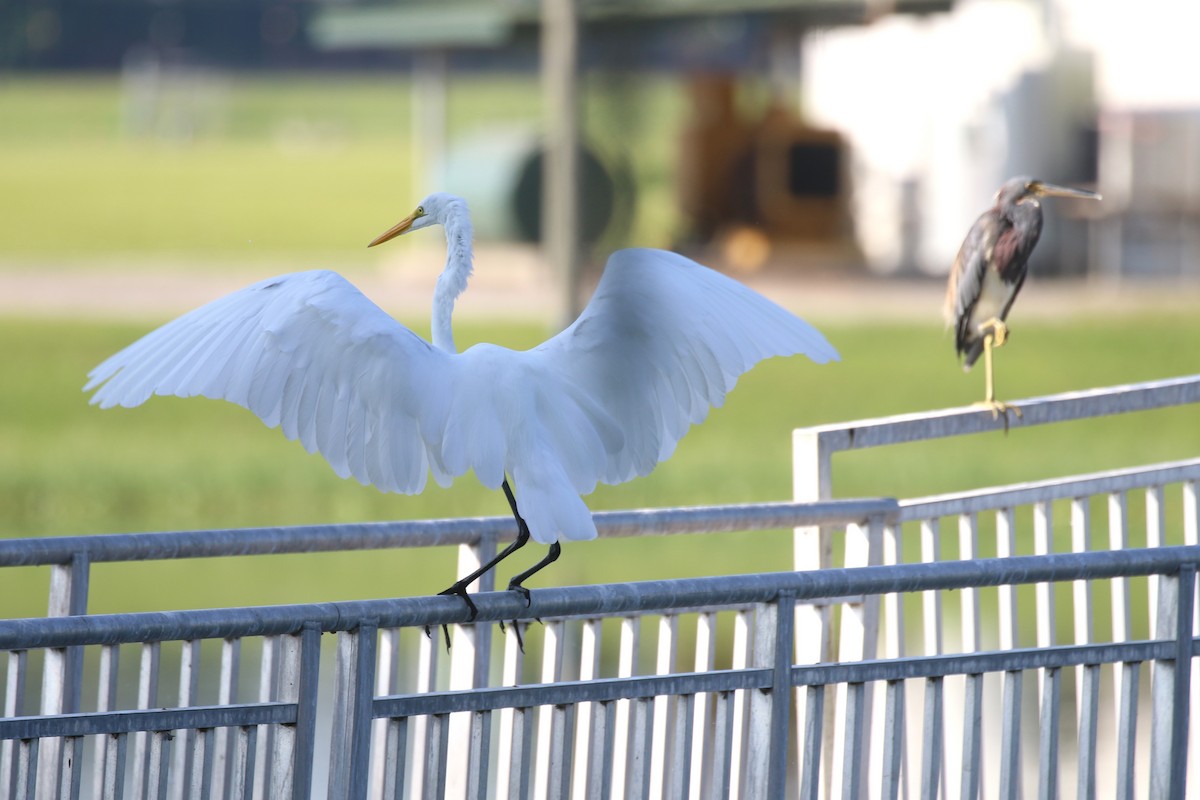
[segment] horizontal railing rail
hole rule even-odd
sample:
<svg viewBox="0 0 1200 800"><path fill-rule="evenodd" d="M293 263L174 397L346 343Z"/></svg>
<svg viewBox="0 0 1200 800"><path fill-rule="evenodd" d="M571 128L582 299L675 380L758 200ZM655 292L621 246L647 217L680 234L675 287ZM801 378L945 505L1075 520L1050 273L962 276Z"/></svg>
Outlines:
<svg viewBox="0 0 1200 800"><path fill-rule="evenodd" d="M720 606L765 603L786 591L798 602L825 598L1172 574L1184 566L1200 567L1200 544L1147 549L1104 551L873 566L805 572L782 572L537 589L531 593L531 604L512 591L473 594L479 621L535 620L545 617L626 615L642 612L711 607L713 597L720 597ZM0 650L295 634L309 623L325 633L353 630L367 620L377 627L431 627L465 622L469 612L456 596L420 596L389 599L273 606L0 620Z"/></svg>
<svg viewBox="0 0 1200 800"><path fill-rule="evenodd" d="M899 500L899 522L924 520L934 517L973 513L1053 501L1163 486L1169 484L1200 480L1200 458L1051 479L909 499Z"/></svg>
<svg viewBox="0 0 1200 800"><path fill-rule="evenodd" d="M795 431L798 447L801 439L820 440L823 452L835 452L868 448L1009 429L1022 428L1200 403L1200 374L1163 380L1116 386L1010 401L1010 407L1018 409L1022 414L1011 413L1005 418L994 418L989 410L968 406L810 427Z"/></svg>
<svg viewBox="0 0 1200 800"><path fill-rule="evenodd" d="M301 553L479 544L485 538L501 542L515 537L515 526L511 516L377 522L151 533L0 539L0 567L64 564L81 555L93 563ZM894 499L881 498L802 503L788 502L602 512L593 513L601 537L621 537L789 528L798 525L831 525L864 522L870 517L893 514L898 505Z"/></svg>

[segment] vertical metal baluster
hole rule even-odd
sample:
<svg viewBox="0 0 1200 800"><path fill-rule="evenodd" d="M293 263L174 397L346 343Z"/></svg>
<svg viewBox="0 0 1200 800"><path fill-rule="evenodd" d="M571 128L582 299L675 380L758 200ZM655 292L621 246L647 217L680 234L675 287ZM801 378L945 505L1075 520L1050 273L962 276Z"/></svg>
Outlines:
<svg viewBox="0 0 1200 800"><path fill-rule="evenodd" d="M690 800L696 800L708 796L706 776L712 757L714 727L712 723L712 695L707 693L696 694L693 720L690 789ZM714 668L715 660L717 625L717 613L709 611L700 613L697 619L695 665L695 672L709 672Z"/></svg>
<svg viewBox="0 0 1200 800"><path fill-rule="evenodd" d="M334 728L330 754L329 797L333 800L365 800L369 786L370 741L373 710L378 628L374 620L361 620L355 629L339 632L335 676ZM439 780L444 781L444 775L438 775Z"/></svg>
<svg viewBox="0 0 1200 800"><path fill-rule="evenodd" d="M438 663L441 646L440 631L435 630L432 636L426 635L419 636L418 651L418 662L415 693L427 693L436 691L437 685ZM412 792L419 793L425 781L427 730L429 718L423 715L411 718L409 734L412 750L408 762L410 767L408 780Z"/></svg>
<svg viewBox="0 0 1200 800"><path fill-rule="evenodd" d="M266 782L263 796L269 800L277 798L291 798L295 794L294 767L296 760L296 741L297 725L274 725L275 730L269 747L263 747L266 763ZM298 635L279 636L278 653L279 669L277 689L277 698L282 703L296 704L298 719L300 715L299 693L302 658L302 638Z"/></svg>
<svg viewBox="0 0 1200 800"><path fill-rule="evenodd" d="M1182 563L1176 575L1165 576L1161 589L1158 638L1171 640L1172 652L1169 664L1160 662L1162 668L1161 680L1153 685L1156 720L1153 726L1152 749L1167 751L1156 754L1151 789L1151 797L1184 798L1188 771L1189 726L1193 718L1188 704L1195 688L1191 686L1194 666L1196 568L1194 564ZM1194 527L1196 520L1194 516L1190 522Z"/></svg>
<svg viewBox="0 0 1200 800"><path fill-rule="evenodd" d="M184 708L196 705L200 670L201 640L191 640L182 642L179 673L178 705ZM170 797L180 800L184 797L185 785L191 773L191 761L193 757L193 744L196 734L193 729L181 729L174 732L175 740L172 748L174 763L171 770L170 789Z"/></svg>
<svg viewBox="0 0 1200 800"><path fill-rule="evenodd" d="M1112 627L1111 642L1120 643L1129 641L1132 624L1129 597L1131 585L1128 577L1111 579ZM1124 492L1112 492L1107 497L1109 533L1109 548L1114 551L1123 551L1129 548L1128 516L1127 499ZM1115 731L1120 731L1121 695L1126 681L1123 674L1126 665L1119 661L1112 665Z"/></svg>
<svg viewBox="0 0 1200 800"><path fill-rule="evenodd" d="M919 797L935 799L944 794L945 779L943 689L944 679L939 677L925 679L924 711L922 741L922 758Z"/></svg>
<svg viewBox="0 0 1200 800"><path fill-rule="evenodd" d="M526 785L519 777L526 772L525 764L530 752L522 749L525 739L525 710L502 708L499 713L499 738L497 752L497 800L525 800L524 790L514 793L513 787ZM502 685L513 686L520 685L524 667L524 651L519 645L519 621L515 621L506 628L504 657L502 667Z"/></svg>
<svg viewBox="0 0 1200 800"><path fill-rule="evenodd" d="M804 747L801 767L800 800L818 800L821 786L820 773L822 762L822 744L824 740L823 728L824 718L824 703L826 687L822 685L811 685L806 688L806 726L803 732Z"/></svg>
<svg viewBox="0 0 1200 800"><path fill-rule="evenodd" d="M871 790L878 796L886 793L886 784L890 777L889 769L894 760L895 778L898 782L900 772L907 774L907 757L906 736L902 735L892 739L891 719L880 725L877 720L872 720L870 733L871 763L881 763L885 769L873 771ZM903 597L900 593L891 592L883 595L884 658L899 659L906 655L906 632ZM896 565L902 562L902 553L900 540L901 525L882 525L882 562L887 565ZM875 695L874 704L888 703L893 688L889 682L876 682L872 689ZM901 714L900 719L903 726L903 697L899 707ZM899 691L905 691L902 683Z"/></svg>
<svg viewBox="0 0 1200 800"><path fill-rule="evenodd" d="M1193 790L1200 782L1200 658L1191 658L1189 685L1189 696L1190 708L1194 710L1190 715L1190 729L1187 762L1190 768ZM1200 544L1200 481L1190 480L1182 483L1183 522L1184 544L1189 545ZM1191 632L1193 637L1200 637L1200 613L1192 616ZM1194 588L1191 603L1193 609L1200 608L1200 585Z"/></svg>
<svg viewBox="0 0 1200 800"><path fill-rule="evenodd" d="M1018 670L1007 670L1003 676L1001 752L999 784L1001 797L1020 797L1022 793L1021 750L1021 711L1023 680L1023 673Z"/></svg>
<svg viewBox="0 0 1200 800"><path fill-rule="evenodd" d="M449 728L449 716L444 714L430 715L427 731L425 780L423 797L444 798L446 794L446 775Z"/></svg>
<svg viewBox="0 0 1200 800"><path fill-rule="evenodd" d="M231 777L228 789L230 797L248 799L252 796L254 777L254 768L257 733L257 726L238 726L231 729L234 746L233 758L230 773Z"/></svg>
<svg viewBox="0 0 1200 800"><path fill-rule="evenodd" d="M664 793L667 798L688 798L692 789L689 782L692 773L690 736L695 722L695 704L697 695L689 694L677 698L670 739L671 743Z"/></svg>
<svg viewBox="0 0 1200 800"><path fill-rule="evenodd" d="M1024 676L1022 671L1010 670L1003 673L1000 777L1000 794L1004 797L1018 797L1021 793L1020 745L1021 741L1021 702ZM1010 651L1020 646L1020 617L1016 585L1006 584L998 587L999 611L999 645L1001 650ZM1008 558L1016 556L1016 528L1013 508L1003 508L996 511L996 535L997 557Z"/></svg>
<svg viewBox="0 0 1200 800"><path fill-rule="evenodd" d="M1086 580L1077 580L1072 582L1073 592L1075 639L1075 644L1090 644L1092 640L1092 595L1090 582ZM1071 503L1072 552L1079 553L1087 552L1090 548L1090 507L1088 498L1075 498ZM1083 679L1082 668L1077 668L1077 709L1082 708L1082 685Z"/></svg>
<svg viewBox="0 0 1200 800"><path fill-rule="evenodd" d="M855 690L845 684L838 684L835 689L834 732L833 742L834 752L832 770L833 796L849 797L841 782L846 778L849 767L860 770L852 785L862 787L862 781L871 774L869 763L869 751L863 752L863 742L851 741L851 736L865 735L871 723L871 697L861 698L856 711L861 723L854 729L848 729L849 721L853 716L848 711L848 692ZM879 597L864 597L861 602L847 603L842 606L837 659L841 661L855 661L870 660L876 658L879 629ZM848 525L846 529L845 562L847 567L875 566L881 562L882 526L873 520L869 525ZM851 745L856 757L851 760L846 748Z"/></svg>
<svg viewBox="0 0 1200 800"><path fill-rule="evenodd" d="M396 693L398 669L400 629L396 628L380 629L375 692L377 696L388 696ZM371 797L377 797L382 793L385 779L388 719L376 719L373 724L374 732L372 739L372 770L370 791Z"/></svg>
<svg viewBox="0 0 1200 800"><path fill-rule="evenodd" d="M645 698L638 698L631 701L631 714L629 744L629 754L627 760L627 798L645 798L649 796L651 739L652 701Z"/></svg>
<svg viewBox="0 0 1200 800"><path fill-rule="evenodd" d="M944 678L929 678L925 683L925 701L922 742L922 762L920 782L922 797L936 799L941 788L946 786L943 725ZM924 652L927 656L941 655L943 651L943 592L929 590L922 593ZM941 560L941 519L936 518L921 521L921 563L936 563Z"/></svg>
<svg viewBox="0 0 1200 800"><path fill-rule="evenodd" d="M297 643L294 637L288 637L288 647L299 647L298 664L293 664L281 678L289 697L294 692L297 709L292 760L292 773L288 777L292 787L291 796L298 800L307 800L312 792L316 729L318 725L318 694L320 682L322 631L316 623L310 622L303 626ZM288 794L284 793L276 796L286 798Z"/></svg>
<svg viewBox="0 0 1200 800"><path fill-rule="evenodd" d="M46 648L42 670L41 715L53 715L79 712L83 677L82 672L83 646L73 646L61 648ZM50 617L86 614L90 565L87 553L76 553L65 563L51 566L48 613ZM39 795L57 797L71 794L73 789L60 783L65 759L77 760L81 754L78 740L71 743L72 751L68 753L64 751L65 741L60 737L48 737L39 743L37 784Z"/></svg>
<svg viewBox="0 0 1200 800"><path fill-rule="evenodd" d="M771 670L770 691L756 690L751 691L749 742L745 793L747 797L782 797L786 789L790 707L792 697L791 660L794 649L794 595L790 592L780 592L775 602L756 604L752 663L755 668Z"/></svg>
<svg viewBox="0 0 1200 800"><path fill-rule="evenodd" d="M650 797L654 800L664 797L666 774L668 763L668 738L673 727L676 696L660 695L653 700L650 775ZM673 674L678 646L678 615L668 613L661 616L659 620L655 672L656 676Z"/></svg>
<svg viewBox="0 0 1200 800"><path fill-rule="evenodd" d="M972 800L977 797L982 780L982 754L984 749L982 715L983 676L979 674L965 676L963 705L964 715L961 756L961 771L960 794L961 800ZM962 649L967 653L982 651L982 633L979 589L974 588L961 589ZM963 561L979 558L977 517L973 514L959 515L959 556Z"/></svg>
<svg viewBox="0 0 1200 800"><path fill-rule="evenodd" d="M1079 736L1078 743L1079 761L1077 781L1079 798L1096 798L1098 789L1096 763L1097 737L1099 724L1100 698L1100 666L1093 664L1086 664L1079 668L1083 674L1079 694L1081 704L1079 719Z"/></svg>
<svg viewBox="0 0 1200 800"><path fill-rule="evenodd" d="M562 797L562 763L561 740L564 734L562 711L559 707L543 706L536 709L538 729L535 754L534 797L540 800ZM543 642L541 682L547 684L561 682L563 673L563 655L565 628L563 621L554 620L545 623ZM556 744L560 751L555 759Z"/></svg>
<svg viewBox="0 0 1200 800"><path fill-rule="evenodd" d="M103 713L115 710L118 684L119 645L104 645L101 647L97 685L97 713ZM107 750L113 738L104 734L93 737L93 787L103 787L105 783L105 770L108 762Z"/></svg>
<svg viewBox="0 0 1200 800"><path fill-rule="evenodd" d="M902 680L886 681L884 724L883 726L884 738L882 757L882 775L880 796L889 800L898 800L901 796L901 780L903 776L903 763L905 731L905 686Z"/></svg>
<svg viewBox="0 0 1200 800"><path fill-rule="evenodd" d="M28 654L26 650L10 650L8 653L5 688L4 717L12 717L24 715L24 701L28 676ZM12 740L2 740L0 744L0 791L6 792L6 796L15 796L17 775L16 761L20 744Z"/></svg>
<svg viewBox="0 0 1200 800"><path fill-rule="evenodd" d="M198 729L195 744L195 751L192 758L192 772L190 777L189 800L205 800L214 795L212 791L213 783L213 769L215 737L215 729Z"/></svg>
<svg viewBox="0 0 1200 800"><path fill-rule="evenodd" d="M1061 687L1061 668L1041 669L1042 678L1041 699L1039 723L1040 730L1039 749L1039 772L1038 795L1039 800L1053 800L1059 796L1058 778L1059 758Z"/></svg>
<svg viewBox="0 0 1200 800"><path fill-rule="evenodd" d="M631 700L617 700L616 705L612 778L612 800L624 800L626 793L631 767L629 763L633 720ZM618 677L625 678L631 677L636 673L640 641L640 617L620 617L620 639L618 663Z"/></svg>
<svg viewBox="0 0 1200 800"><path fill-rule="evenodd" d="M966 676L964 694L963 743L961 765L960 800L973 800L978 797L982 780L982 753L983 749L982 734L983 674L971 674Z"/></svg>
<svg viewBox="0 0 1200 800"><path fill-rule="evenodd" d="M241 642L240 638L222 639L220 676L218 687L218 705L225 706L238 702L238 690ZM229 795L229 775L231 767L232 733L228 728L216 728L214 732L213 749L213 760L212 789L213 795L219 797Z"/></svg>
<svg viewBox="0 0 1200 800"><path fill-rule="evenodd" d="M1059 669L1038 668L1038 693L1040 728L1038 796L1042 800L1047 800L1058 795L1058 751L1060 694L1058 689L1060 680ZM1035 585L1037 648L1053 647L1057 642L1056 633L1057 615L1055 594L1056 584L1042 582ZM1048 502L1038 502L1033 505L1034 551L1036 555L1047 555L1054 552L1053 531L1053 504ZM1054 698L1047 698L1047 690L1053 688Z"/></svg>
<svg viewBox="0 0 1200 800"><path fill-rule="evenodd" d="M815 430L796 429L793 433L793 498L800 502L814 502L832 498L832 458L834 447L831 437ZM803 603L796 606L796 643L795 664L810 664L835 661L839 658L833 623L833 605L826 603ZM820 775L823 797L829 794L839 747L837 717L840 707L840 696L836 689L833 702L820 704L824 716L814 727L806 715L811 703L796 703L804 712L796 714L797 747L802 739L800 731L819 730L826 740L820 749L824 759ZM833 526L803 526L793 529L794 570L804 572L833 567ZM806 752L800 752L797 760L802 766L805 762ZM807 783L802 774L798 780ZM852 532L847 525L847 537Z"/></svg>
<svg viewBox="0 0 1200 800"><path fill-rule="evenodd" d="M738 800L742 795L742 779L744 778L747 740L747 698L745 692L734 691L731 698L731 714L732 736L730 743L730 759L729 768L731 777L730 790L727 796L732 800ZM752 635L751 609L742 608L736 611L734 619L734 636L731 667L735 670L746 669L751 661Z"/></svg>
<svg viewBox="0 0 1200 800"><path fill-rule="evenodd" d="M60 796L64 800L78 800L82 786L81 779L82 769L83 737L75 736L63 738L63 750L60 756L61 763L59 780Z"/></svg>
<svg viewBox="0 0 1200 800"><path fill-rule="evenodd" d="M527 708L513 709L511 733L512 742L511 747L512 763L506 773L507 780L503 786L509 798L528 798L531 789L530 770L533 730L534 726L533 709Z"/></svg>
<svg viewBox="0 0 1200 800"><path fill-rule="evenodd" d="M1164 536L1165 526L1164 486L1148 487L1145 492L1146 534L1146 547L1151 548L1157 548L1166 544ZM1159 581L1159 575L1152 575L1147 578L1148 582L1148 602L1149 630L1153 633L1157 628L1156 616L1158 608L1157 596Z"/></svg>
<svg viewBox="0 0 1200 800"><path fill-rule="evenodd" d="M577 725L572 796L573 800L585 800L591 791L597 793L594 782L597 772L602 766L597 762L596 754L603 751L602 741L593 737L596 716L603 714L603 708L594 703L584 702L578 705L576 712ZM579 681L591 681L599 678L600 668L602 623L601 619L585 619L582 624L580 650Z"/></svg>
<svg viewBox="0 0 1200 800"><path fill-rule="evenodd" d="M279 668L281 636L263 636L260 669L258 699L260 703L270 703L278 697ZM270 725L258 726L256 736L266 757L254 759L254 770L251 775L252 797L266 800L267 783L270 771L270 755L273 751L274 726Z"/></svg>
<svg viewBox="0 0 1200 800"><path fill-rule="evenodd" d="M145 774L145 797L158 800L159 796L158 789L166 772L164 761L165 753L165 734L160 731L154 731L147 734L148 744Z"/></svg>
<svg viewBox="0 0 1200 800"><path fill-rule="evenodd" d="M714 700L714 732L710 757L711 771L705 796L711 798L726 798L730 796L731 787L730 754L734 737L733 718L731 711L732 691L716 692Z"/></svg>
<svg viewBox="0 0 1200 800"><path fill-rule="evenodd" d="M128 734L113 735L105 752L106 764L104 771L105 780L100 788L104 800L113 800L124 795L126 765L128 742Z"/></svg>
<svg viewBox="0 0 1200 800"><path fill-rule="evenodd" d="M408 718L387 719L386 756L386 764L384 772L383 797L389 800L403 800L406 783Z"/></svg>
<svg viewBox="0 0 1200 800"><path fill-rule="evenodd" d="M482 800L488 797L488 778L490 770L490 738L492 718L492 711L476 711L471 713L470 740L470 758L468 763L467 786L467 797L471 800Z"/></svg>
<svg viewBox="0 0 1200 800"><path fill-rule="evenodd" d="M492 622L480 622L471 625L455 624L451 627L453 644L448 655L450 660L449 689L454 690L468 690L486 686L491 644ZM460 800L467 795L469 778L468 760L470 753L468 748L456 747L449 752L442 763L446 789L441 796L442 800ZM484 535L475 543L459 545L458 552L457 575L470 574L496 555L496 539L494 535ZM472 714L461 712L450 715L448 737L455 742L471 741ZM489 592L495 589L495 573L493 569L480 577L467 589L471 592Z"/></svg>
<svg viewBox="0 0 1200 800"><path fill-rule="evenodd" d="M865 758L863 728L865 721L864 707L867 693L865 685L861 683L846 684L845 703L846 718L844 730L843 757L839 796L845 798L857 798L866 796L866 788L863 784L864 772L861 765Z"/></svg>
<svg viewBox="0 0 1200 800"><path fill-rule="evenodd" d="M140 711L158 706L158 690L161 646L159 642L148 642L141 645L137 707ZM134 733L133 776L133 797L138 800L149 796L149 766L150 734L143 732Z"/></svg>
<svg viewBox="0 0 1200 800"><path fill-rule="evenodd" d="M1122 673L1117 724L1117 770L1116 793L1117 800L1132 800L1135 796L1135 768L1140 662L1125 663Z"/></svg>

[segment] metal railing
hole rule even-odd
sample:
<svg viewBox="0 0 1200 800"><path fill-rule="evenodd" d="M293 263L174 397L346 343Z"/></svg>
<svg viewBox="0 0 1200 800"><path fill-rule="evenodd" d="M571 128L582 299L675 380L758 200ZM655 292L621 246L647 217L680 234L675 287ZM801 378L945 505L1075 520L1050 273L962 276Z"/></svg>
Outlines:
<svg viewBox="0 0 1200 800"><path fill-rule="evenodd" d="M995 429L1003 424L972 408L797 431L795 503L596 514L601 536L794 528L797 572L534 591L532 608L483 580L479 622L467 626L457 598L412 598L355 603L97 616L86 614L91 563L458 544L460 574L487 560L512 533L512 520L500 518L0 541L0 566L51 566L49 619L0 621L0 649L6 650L4 716L0 720L0 797L198 797L671 797L1010 797L1024 791L1048 798L1075 784L1080 796L1182 797L1190 763L1200 764L1196 647L1195 580L1200 459L909 500L830 500L834 452ZM1200 402L1200 377L1022 401L1013 427ZM1055 504L1069 506L1070 553L1055 553ZM450 657L422 629L445 623L454 627ZM1110 534L1104 546L1093 541L1092 508L1102 503ZM940 531L947 518L958 521L957 553ZM904 564L905 542L920 539L920 563ZM1146 509L1140 527L1128 516L1131 495ZM515 626L543 620L525 631L528 653L519 647ZM1098 614L1097 597L1110 600L1112 613ZM1028 674L1036 676L1037 693L1023 692ZM1062 644L1063 618L1074 623Z"/></svg>
<svg viewBox="0 0 1200 800"><path fill-rule="evenodd" d="M845 530L843 564L849 566L902 563L907 542L920 541L920 562L978 558L983 551L1005 558L1026 552L1044 556L1056 550L1055 532L1068 528L1072 553L1106 547L1118 552L1131 546L1131 532L1136 530L1143 545L1197 544L1197 487L1200 480L1199 459L903 500L897 518L879 526L850 526ZM809 632L796 651L797 664L906 656L913 645L925 657L940 657L950 636L964 653L988 648L1055 647L1059 636L1058 598L1050 585L1040 584L1031 596L1032 613L1022 614L1015 587L1001 587L985 609L980 591L966 588L957 599L935 591L910 599L908 614L902 596L891 592L845 608L835 621L833 606L799 609L796 626ZM997 420L987 411L970 407L821 426L794 431L794 498L821 502L833 496L833 459L840 452L1065 422L1200 403L1200 375L1173 379L1049 396L1015 402L1022 413ZM1128 579L1112 581L1110 643L1128 642L1136 623L1155 631L1157 580L1148 580L1145 597L1134 597ZM833 567L835 530L817 525L795 529L795 569L809 570ZM1096 695L1100 673L1095 665L1075 672L1076 733L1081 741L1095 741L1101 701ZM841 730L832 724L844 716L849 700L842 691L825 713L826 743L822 795L839 794L839 766L848 756L839 741ZM1072 637L1077 646L1100 641L1092 583L1081 581L1072 586ZM1079 765L1080 796L1103 796L1094 763ZM1107 542L1095 541L1092 508L1102 502L1108 521ZM1113 670L1113 716L1122 714L1120 686L1128 675L1120 665ZM1144 500L1145 520L1140 526L1129 518L1129 498L1139 492ZM978 702L981 683L972 679L954 711ZM1178 490L1178 521L1169 537L1165 509ZM967 771L957 796L977 796L978 777ZM953 554L941 527L946 519L957 525L957 552ZM977 757L980 741L962 741L964 764ZM944 605L956 599L957 625L946 625ZM1069 524L1055 523L1055 503L1069 506ZM1193 723L1193 759L1200 763L1200 724ZM883 757L885 741L875 738L870 755L876 762ZM1148 620L1134 619L1135 602L1149 606ZM1193 684L1192 704L1200 703L1200 672ZM921 636L909 636L907 628L920 619ZM1115 739L1105 756L1120 757ZM948 795L943 773L941 797ZM1018 766L1006 761L1001 771Z"/></svg>
<svg viewBox="0 0 1200 800"><path fill-rule="evenodd" d="M922 796L936 796L950 741L960 736L969 754L961 762L963 794L976 795L985 766L981 743L999 725L999 796L1019 794L1024 727L1035 729L1042 796L1055 796L1059 779L1061 674L1070 668L1121 667L1120 759L1116 765L1116 796L1185 797L1191 670L1177 667L1197 656L1193 600L1200 547L1192 546L705 578L539 590L530 609L511 593L486 593L477 598L480 621L544 619L540 680L514 685L508 673L492 688L463 692L432 686L374 688L395 665L382 656L389 642L410 636L427 643L421 628L464 621L464 607L453 598L433 597L276 607L88 616L0 621L0 649L9 650L8 685L32 678L29 653L72 647L99 648L102 665L98 709L77 714L8 716L0 721L13 796L25 796L54 741L54 796L76 796L85 772L100 791L133 784L136 796L309 796L317 733L321 638L336 637L334 707L327 784L330 797L445 796L450 764L460 751L469 766L466 788L470 797L816 797L825 740L822 709L831 688L849 698L841 730L848 757L839 765L840 797L898 797L912 777L904 749L917 750ZM808 665L793 663L795 606L847 602L849 598L1141 577L1158 577L1157 631L1120 643L1066 645ZM253 637L264 640L261 697L246 701L234 694L215 704L180 703L176 708L117 709L110 690L121 644L159 651L170 642L191 653L211 639L221 643L223 678L240 645ZM658 618L657 663L650 674L599 675L593 670L608 643L600 619L620 617L618 674L631 672L639 617ZM694 618L697 632L715 632L714 617L735 614L733 665L716 669L698 642L696 667L676 657L680 620ZM980 688L994 675L1005 684L998 710L968 689L969 706L961 717L938 714L942 683L958 677ZM877 686L882 695L882 760L871 761L868 706ZM1026 672L1040 670L1041 706L1032 720L1021 698ZM1149 665L1152 696L1149 725L1138 733L1142 665ZM791 691L800 690L809 725L793 734ZM1094 739L1079 743L1079 770L1096 763ZM506 672L520 655L510 626L503 658ZM912 691L924 692L926 709L917 718L907 712ZM1138 785L1134 756L1140 752L1150 759ZM799 744L800 763L791 771L788 765L791 740ZM463 717L468 736L451 737L454 718ZM439 647L426 644L421 657L436 661ZM90 737L94 755L89 769L83 741ZM196 673L188 661L181 687ZM575 632L583 646L563 646ZM904 735L915 722L919 736Z"/></svg>

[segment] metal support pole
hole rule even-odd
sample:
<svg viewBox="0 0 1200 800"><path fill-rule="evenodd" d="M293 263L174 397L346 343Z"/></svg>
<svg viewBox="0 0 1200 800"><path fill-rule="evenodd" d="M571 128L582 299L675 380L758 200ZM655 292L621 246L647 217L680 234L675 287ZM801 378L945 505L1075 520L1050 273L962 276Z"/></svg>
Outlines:
<svg viewBox="0 0 1200 800"><path fill-rule="evenodd" d="M543 180L542 229L543 251L548 262L562 273L562 311L564 327L576 318L581 308L579 294L581 265L579 214L579 152L578 45L579 25L575 0L542 0L541 65L546 130Z"/></svg>

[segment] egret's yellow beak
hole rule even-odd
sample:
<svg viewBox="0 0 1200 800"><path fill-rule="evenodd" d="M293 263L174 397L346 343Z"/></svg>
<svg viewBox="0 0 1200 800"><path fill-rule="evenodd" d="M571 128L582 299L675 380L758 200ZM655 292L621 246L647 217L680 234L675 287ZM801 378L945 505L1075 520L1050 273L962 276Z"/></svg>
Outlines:
<svg viewBox="0 0 1200 800"><path fill-rule="evenodd" d="M1038 195L1043 196L1072 197L1077 198L1098 200L1102 199L1100 194L1095 192L1052 184L1036 180L1030 188Z"/></svg>
<svg viewBox="0 0 1200 800"><path fill-rule="evenodd" d="M422 216L425 216L423 210L419 208L368 244L368 248L381 244L409 231L415 221Z"/></svg>

